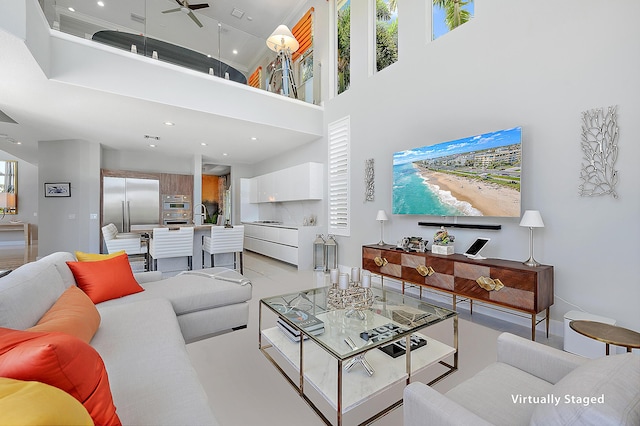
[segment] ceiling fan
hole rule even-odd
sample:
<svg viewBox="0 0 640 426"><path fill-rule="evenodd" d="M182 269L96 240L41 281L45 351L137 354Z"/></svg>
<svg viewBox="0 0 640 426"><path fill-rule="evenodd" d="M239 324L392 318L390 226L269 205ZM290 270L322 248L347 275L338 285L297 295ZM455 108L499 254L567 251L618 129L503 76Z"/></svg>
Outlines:
<svg viewBox="0 0 640 426"><path fill-rule="evenodd" d="M173 9L162 11L162 13L182 12L188 15L199 27L203 27L202 23L199 21L192 11L194 10L201 9L209 7L210 6L206 3L191 5L189 4L188 0L175 0L180 7Z"/></svg>

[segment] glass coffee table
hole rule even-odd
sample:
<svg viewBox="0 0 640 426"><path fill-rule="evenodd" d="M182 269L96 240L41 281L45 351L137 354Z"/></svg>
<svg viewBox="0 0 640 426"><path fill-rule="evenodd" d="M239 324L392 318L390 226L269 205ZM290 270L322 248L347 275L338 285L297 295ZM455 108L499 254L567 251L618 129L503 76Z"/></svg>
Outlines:
<svg viewBox="0 0 640 426"><path fill-rule="evenodd" d="M383 393L399 383L409 384L412 376L437 363L445 367L446 371L427 384L432 385L458 369L458 317L455 311L429 304L418 299L395 292L374 288L374 302L371 308L356 312L343 309L331 310L327 302L330 287L322 287L261 299L259 306L259 348L326 424L334 424L325 414L327 405L336 412L337 425L342 425L344 414ZM418 332L445 319L453 322L453 347L423 335ZM402 404L401 398L361 423L368 423L381 417ZM314 388L314 400L320 394L327 403L319 404L310 398L307 386ZM276 327L265 326L267 313L275 314L269 315L271 323L276 322ZM325 411L318 406L323 404Z"/></svg>

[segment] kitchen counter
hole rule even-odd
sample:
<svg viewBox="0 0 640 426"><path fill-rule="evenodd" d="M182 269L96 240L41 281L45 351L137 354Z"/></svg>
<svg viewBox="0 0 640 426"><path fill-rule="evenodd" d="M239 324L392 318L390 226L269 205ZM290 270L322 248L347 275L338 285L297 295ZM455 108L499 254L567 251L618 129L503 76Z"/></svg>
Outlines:
<svg viewBox="0 0 640 426"><path fill-rule="evenodd" d="M245 225L253 225L271 227L291 229L295 229L298 230L302 228L313 228L316 226L306 226L297 224L289 223L275 223L255 222L241 222Z"/></svg>
<svg viewBox="0 0 640 426"><path fill-rule="evenodd" d="M305 226L287 223L244 222L245 228L245 234L244 245L245 249L297 266L301 270L313 269L313 244L316 234L322 229L317 226Z"/></svg>

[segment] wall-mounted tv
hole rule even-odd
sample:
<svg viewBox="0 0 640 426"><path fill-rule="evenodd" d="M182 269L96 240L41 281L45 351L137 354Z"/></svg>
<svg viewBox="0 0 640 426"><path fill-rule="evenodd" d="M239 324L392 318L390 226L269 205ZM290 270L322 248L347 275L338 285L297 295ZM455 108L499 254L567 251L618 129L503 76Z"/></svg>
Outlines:
<svg viewBox="0 0 640 426"><path fill-rule="evenodd" d="M521 146L521 127L507 129L394 153L393 160L392 213L414 215L519 217L521 212L521 198L520 193L522 153Z"/></svg>

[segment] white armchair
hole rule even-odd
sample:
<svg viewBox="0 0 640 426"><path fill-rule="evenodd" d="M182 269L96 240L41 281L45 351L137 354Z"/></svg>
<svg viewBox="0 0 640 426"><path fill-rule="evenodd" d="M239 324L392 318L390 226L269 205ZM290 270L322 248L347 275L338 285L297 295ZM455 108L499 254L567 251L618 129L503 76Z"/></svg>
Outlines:
<svg viewBox="0 0 640 426"><path fill-rule="evenodd" d="M203 236L202 253L202 264L204 268L205 252L210 253L211 263L211 267L215 267L214 260L214 254L233 253L234 257L234 269L238 270L242 275L243 271L243 255L244 233L244 225L236 225L229 228L222 226L211 226L211 236Z"/></svg>
<svg viewBox="0 0 640 426"><path fill-rule="evenodd" d="M149 254L153 271L157 269L157 260L166 258L187 257L188 263L188 269L192 270L193 243L194 231L194 227L181 227L177 230L171 230L168 228L153 228L152 238L149 241Z"/></svg>
<svg viewBox="0 0 640 426"><path fill-rule="evenodd" d="M640 425L640 357L631 353L608 356L592 360L503 332L497 339L497 361L449 391L444 395L423 383L413 382L404 389L404 426L510 425L529 425L533 426L552 425Z"/></svg>

